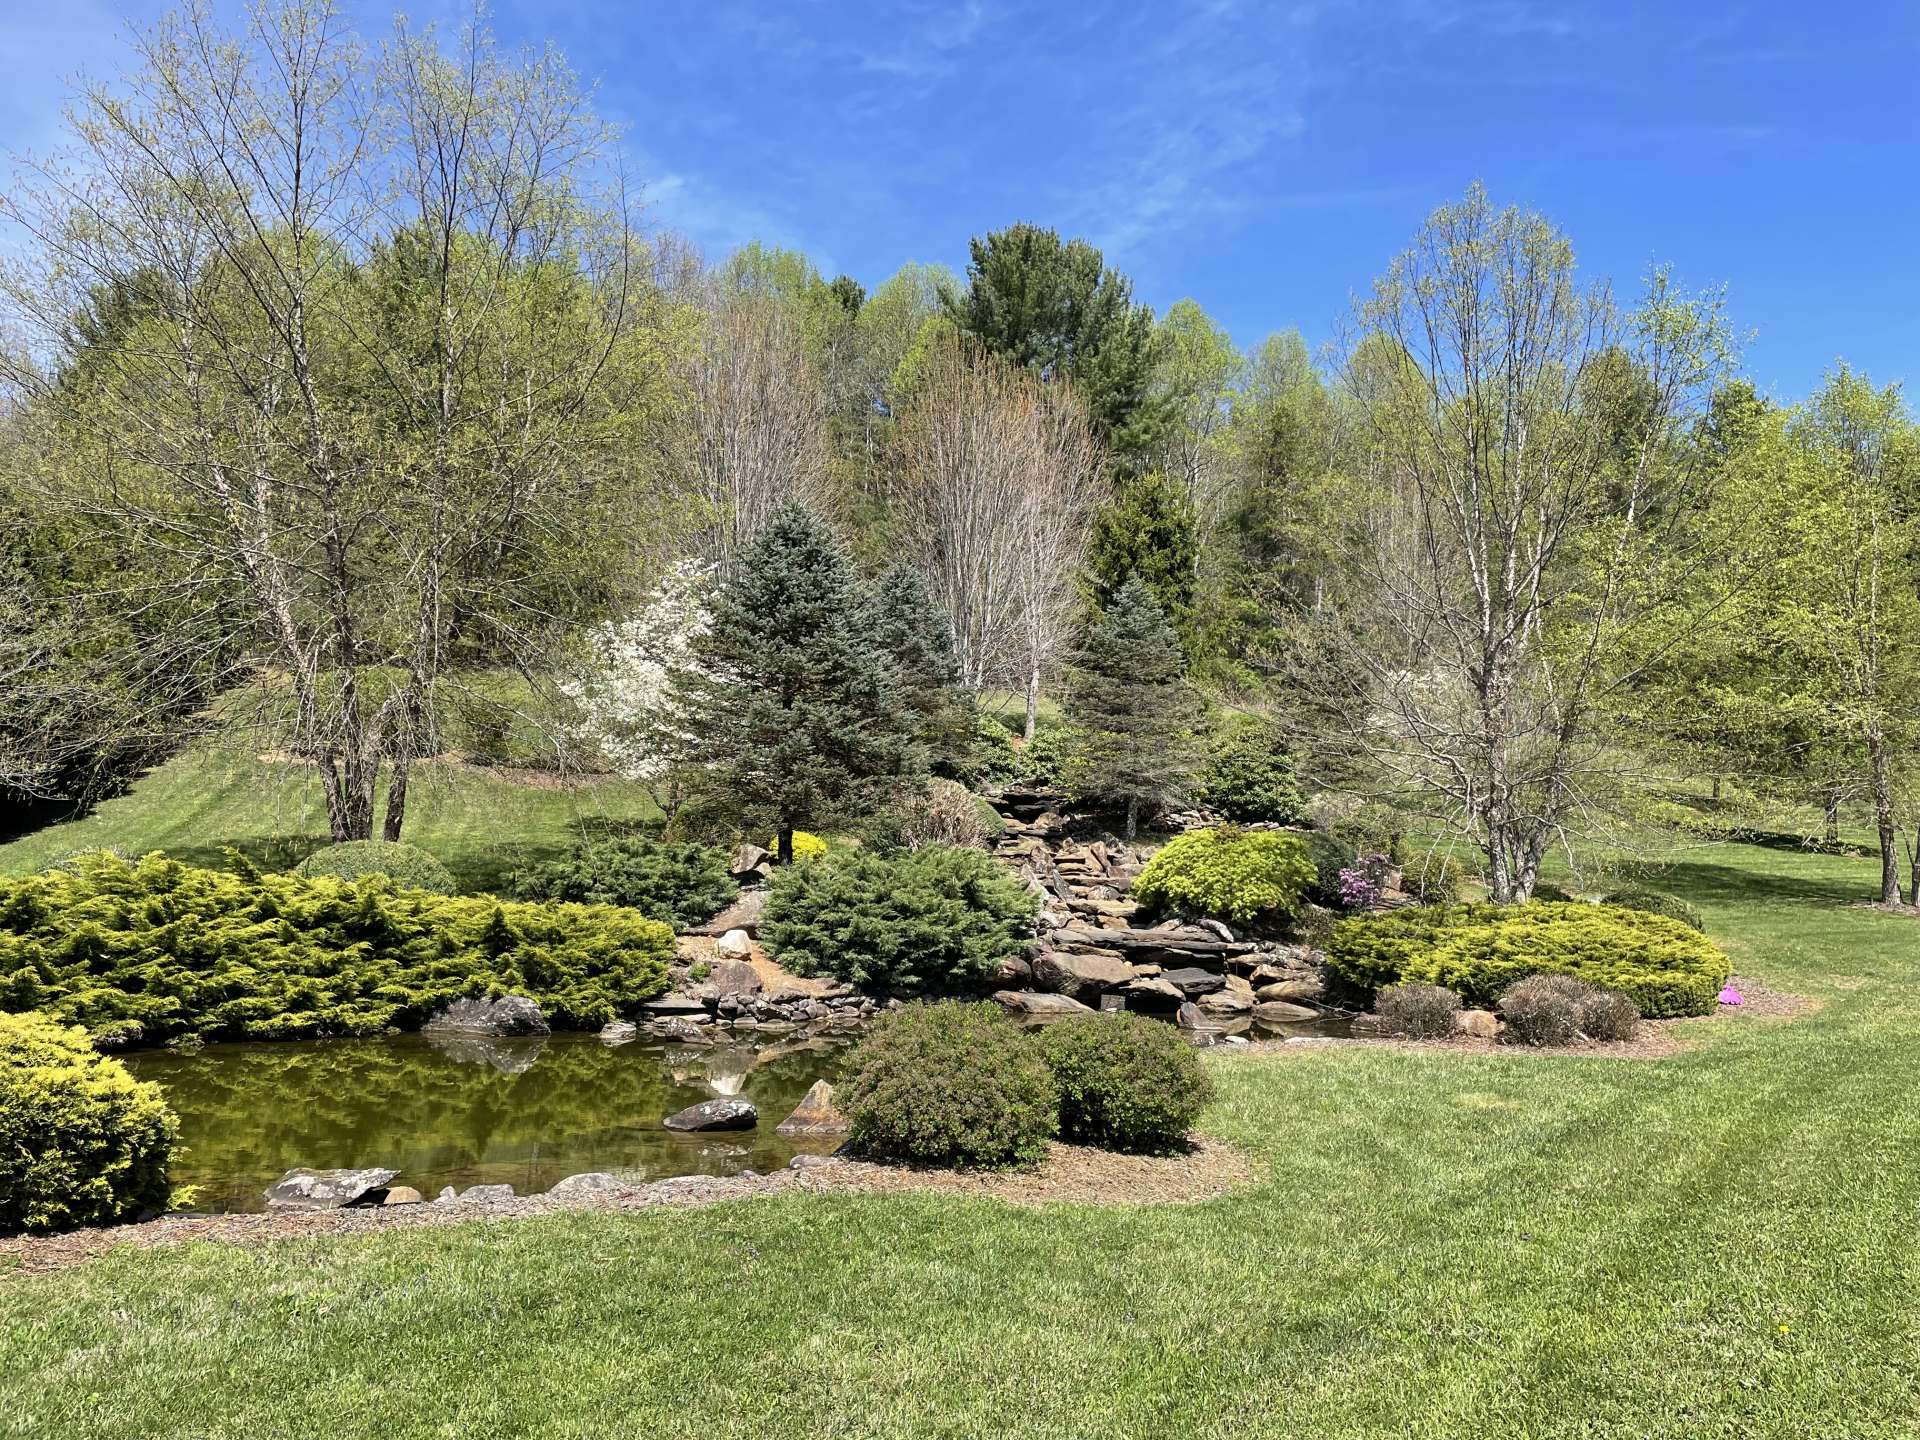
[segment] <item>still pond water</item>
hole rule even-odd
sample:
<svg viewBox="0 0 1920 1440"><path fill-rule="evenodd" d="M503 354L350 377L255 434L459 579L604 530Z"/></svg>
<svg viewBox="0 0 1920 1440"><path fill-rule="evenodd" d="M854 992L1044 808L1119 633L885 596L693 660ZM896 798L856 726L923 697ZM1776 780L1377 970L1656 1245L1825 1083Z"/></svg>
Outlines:
<svg viewBox="0 0 1920 1440"><path fill-rule="evenodd" d="M221 1211L263 1210L263 1190L291 1168L388 1167L429 1199L444 1185L511 1184L519 1194L537 1193L570 1174L598 1170L644 1180L689 1173L729 1174L778 1169L801 1149L832 1149L833 1140L785 1141L773 1131L816 1079L838 1079L847 1040L816 1035L753 1046L702 1047L641 1041L608 1048L593 1035L557 1034L521 1040L411 1035L364 1039L210 1045L196 1052L143 1051L123 1057L138 1077L160 1083L180 1120L186 1155L173 1169L177 1181L199 1187L198 1207ZM745 1095L761 1113L756 1130L702 1135L667 1131L660 1121L685 1106L724 1095Z"/></svg>

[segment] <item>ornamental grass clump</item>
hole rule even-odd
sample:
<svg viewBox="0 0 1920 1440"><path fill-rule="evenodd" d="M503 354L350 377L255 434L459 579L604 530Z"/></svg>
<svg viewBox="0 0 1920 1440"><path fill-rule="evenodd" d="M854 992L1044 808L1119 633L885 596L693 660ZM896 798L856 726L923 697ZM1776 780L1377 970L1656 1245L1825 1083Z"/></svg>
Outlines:
<svg viewBox="0 0 1920 1440"><path fill-rule="evenodd" d="M624 905L681 930L704 922L732 903L739 893L724 855L712 848L690 843L669 843L642 836L625 835L583 839L558 856L525 865L513 875L508 889L517 900Z"/></svg>
<svg viewBox="0 0 1920 1440"><path fill-rule="evenodd" d="M1575 902L1510 905L1481 904L1422 907L1345 920L1336 926L1325 956L1329 971L1356 987L1375 990L1408 980L1447 986L1475 1006L1488 1006L1516 981L1532 974L1564 974L1629 997L1643 1016L1658 1018L1711 1014L1731 967L1725 954L1707 938L1682 922L1641 911Z"/></svg>
<svg viewBox="0 0 1920 1440"><path fill-rule="evenodd" d="M1213 1085L1193 1046L1175 1027L1134 1014L1092 1014L1059 1020L1042 1031L1039 1044L1059 1091L1059 1131L1061 1138L1117 1151L1164 1152L1180 1145L1213 1094Z"/></svg>
<svg viewBox="0 0 1920 1440"><path fill-rule="evenodd" d="M169 1170L179 1125L157 1085L135 1080L118 1060L96 1053L85 1029L63 1026L40 1014L0 1014L0 1233L50 1230L111 1223L169 1205Z"/></svg>
<svg viewBox="0 0 1920 1440"><path fill-rule="evenodd" d="M1444 987L1418 982L1406 982L1381 990L1376 998L1375 1012L1383 1032L1414 1039L1431 1040L1450 1038L1456 1032L1456 1021L1461 1009L1461 999L1457 993Z"/></svg>
<svg viewBox="0 0 1920 1440"><path fill-rule="evenodd" d="M880 1160L958 1168L1009 1168L1033 1166L1043 1159L1058 1122L1059 1092L1037 1042L991 1002L944 1002L904 1006L878 1019L850 1057L847 1077L835 1096L849 1123L849 1143L856 1152Z"/></svg>
<svg viewBox="0 0 1920 1440"><path fill-rule="evenodd" d="M1246 922L1257 919L1283 921L1296 916L1317 872L1304 843L1296 836L1270 831L1247 831L1227 826L1187 832L1171 841L1154 855L1131 888L1130 895L1140 903L1194 915Z"/></svg>

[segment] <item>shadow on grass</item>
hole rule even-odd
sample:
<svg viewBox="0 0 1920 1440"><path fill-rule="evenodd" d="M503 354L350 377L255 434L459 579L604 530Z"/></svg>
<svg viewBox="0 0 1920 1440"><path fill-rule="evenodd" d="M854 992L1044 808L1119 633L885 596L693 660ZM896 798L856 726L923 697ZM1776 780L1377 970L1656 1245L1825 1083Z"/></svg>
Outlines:
<svg viewBox="0 0 1920 1440"><path fill-rule="evenodd" d="M1840 877L1762 872L1737 868L1734 864L1689 860L1676 862L1663 870L1660 885L1696 901L1717 904L1825 901L1840 903L1872 898L1859 882Z"/></svg>

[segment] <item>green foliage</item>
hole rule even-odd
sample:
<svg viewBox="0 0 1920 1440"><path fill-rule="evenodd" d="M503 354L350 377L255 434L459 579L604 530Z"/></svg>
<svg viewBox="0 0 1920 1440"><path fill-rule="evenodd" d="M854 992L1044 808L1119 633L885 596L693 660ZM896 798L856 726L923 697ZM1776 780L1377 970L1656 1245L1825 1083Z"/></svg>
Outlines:
<svg viewBox="0 0 1920 1440"><path fill-rule="evenodd" d="M1112 605L1129 578L1139 577L1160 607L1182 632L1188 628L1193 607L1200 549L1197 517L1183 490L1163 472L1154 471L1122 480L1112 501L1097 514L1086 560L1096 603L1102 610Z"/></svg>
<svg viewBox="0 0 1920 1440"><path fill-rule="evenodd" d="M797 503L776 512L713 596L710 628L693 638L691 663L673 673L659 739L706 798L747 823L772 823L781 842L801 824L871 811L894 781L924 769L913 713L902 704L899 669L880 644L875 608L824 522ZM793 858L788 844L775 845L783 860Z"/></svg>
<svg viewBox="0 0 1920 1440"><path fill-rule="evenodd" d="M1197 732L1201 719L1199 698L1185 680L1185 661L1172 625L1139 576L1130 576L1087 636L1070 676L1067 713L1077 732L1066 769L1066 785L1076 799L1125 806L1127 839L1134 838L1139 817L1187 793L1199 765Z"/></svg>
<svg viewBox="0 0 1920 1440"><path fill-rule="evenodd" d="M1002 1168L1033 1165L1043 1158L1057 1122L1059 1099L1053 1077L1034 1040L991 1002L948 1002L904 1007L880 1018L850 1058L848 1076L835 1097L849 1121L851 1147L879 1159L955 1167Z"/></svg>
<svg viewBox="0 0 1920 1440"><path fill-rule="evenodd" d="M508 903L403 890L378 874L358 881L195 869L155 853L135 863L94 853L65 870L0 881L0 1011L36 1010L93 1028L138 1026L143 1039L268 1039L370 1034L417 1027L441 1006L461 996L518 993L534 998L556 1026L597 1027L664 991L673 941L669 927L621 907Z"/></svg>
<svg viewBox="0 0 1920 1440"><path fill-rule="evenodd" d="M1234 822L1267 822L1291 825L1303 820L1305 808L1292 761L1276 726L1256 719L1242 719L1223 728L1213 739L1209 761L1201 779L1201 799Z"/></svg>
<svg viewBox="0 0 1920 1440"><path fill-rule="evenodd" d="M637 835L582 839L561 855L528 864L513 875L509 891L516 899L628 906L680 930L703 922L732 902L739 893L724 856L708 846L668 843Z"/></svg>
<svg viewBox="0 0 1920 1440"><path fill-rule="evenodd" d="M823 859L829 854L831 848L827 840L810 832L795 829L791 837L792 852L791 861L796 864ZM774 836L767 848L777 849L779 836Z"/></svg>
<svg viewBox="0 0 1920 1440"><path fill-rule="evenodd" d="M1356 864L1357 853L1325 829L1313 829L1295 832L1304 845L1315 873L1307 895L1317 904L1337 909L1342 906L1340 871Z"/></svg>
<svg viewBox="0 0 1920 1440"><path fill-rule="evenodd" d="M1134 883L1129 894L1144 904L1163 906L1180 912L1240 921L1289 919L1298 913L1308 887L1315 882L1315 869L1305 846L1297 836L1270 831L1243 831L1233 827L1220 827L1183 833L1156 853Z"/></svg>
<svg viewBox="0 0 1920 1440"><path fill-rule="evenodd" d="M1454 855L1429 852L1424 852L1409 857L1402 867L1401 887L1406 893L1424 905L1451 904L1459 901L1461 888L1469 877L1465 865Z"/></svg>
<svg viewBox="0 0 1920 1440"><path fill-rule="evenodd" d="M1560 903L1576 902L1577 897L1563 886L1549 882L1537 882L1530 898L1537 902Z"/></svg>
<svg viewBox="0 0 1920 1440"><path fill-rule="evenodd" d="M908 854L887 857L863 851L845 850L816 863L778 870L759 933L770 954L801 975L828 974L873 992L902 995L976 991L1000 963L1025 951L1038 905L1003 866L978 849L931 845Z"/></svg>
<svg viewBox="0 0 1920 1440"><path fill-rule="evenodd" d="M1057 724L1037 729L1033 740L1018 748L1015 762L1016 778L1026 783L1040 785L1060 785L1066 783L1072 761L1084 742L1084 733L1071 725Z"/></svg>
<svg viewBox="0 0 1920 1440"><path fill-rule="evenodd" d="M1697 931L1704 931L1704 924L1697 908L1682 898L1669 893L1638 886L1629 886L1613 891L1603 898L1603 904L1665 916L1685 924Z"/></svg>
<svg viewBox="0 0 1920 1440"><path fill-rule="evenodd" d="M1489 1004L1517 979L1536 973L1569 975L1629 996L1645 1016L1662 1017L1711 1014L1731 968L1725 955L1707 939L1680 922L1646 912L1572 902L1538 902L1517 906L1482 904L1417 908L1346 920L1337 926L1326 962L1334 974L1362 988L1375 989L1410 980L1446 985L1477 1006Z"/></svg>
<svg viewBox="0 0 1920 1440"><path fill-rule="evenodd" d="M961 687L960 670L948 618L918 569L904 563L889 571L876 586L874 597L874 644L894 665L901 702L913 720L916 737L930 763L945 773L965 770L977 732L973 698Z"/></svg>
<svg viewBox="0 0 1920 1440"><path fill-rule="evenodd" d="M1120 1151L1163 1152L1180 1145L1215 1091L1193 1045L1176 1028L1135 1014L1073 1016L1046 1026L1039 1043L1059 1091L1059 1130L1061 1138Z"/></svg>
<svg viewBox="0 0 1920 1440"><path fill-rule="evenodd" d="M1449 1038L1455 1033L1457 1017L1461 1008L1460 995L1445 987L1417 982L1405 982L1382 989L1376 998L1375 1011L1383 1031L1416 1039L1432 1040Z"/></svg>
<svg viewBox="0 0 1920 1440"><path fill-rule="evenodd" d="M459 887L448 870L429 852L409 844L373 840L340 842L317 850L293 868L294 873L308 877L324 876L351 881L373 874L385 874L399 887L452 895Z"/></svg>
<svg viewBox="0 0 1920 1440"><path fill-rule="evenodd" d="M178 1127L158 1085L135 1081L120 1061L95 1053L85 1029L66 1027L41 1014L0 1014L0 1233L114 1223L148 1209L166 1209L170 1190L168 1174Z"/></svg>

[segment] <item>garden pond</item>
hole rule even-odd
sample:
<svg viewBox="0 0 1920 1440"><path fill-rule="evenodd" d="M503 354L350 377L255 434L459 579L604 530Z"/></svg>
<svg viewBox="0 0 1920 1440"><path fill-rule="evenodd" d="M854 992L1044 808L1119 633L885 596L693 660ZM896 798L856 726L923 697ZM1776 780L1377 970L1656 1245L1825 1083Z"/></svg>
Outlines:
<svg viewBox="0 0 1920 1440"><path fill-rule="evenodd" d="M812 1034L746 1044L704 1046L642 1040L611 1047L589 1033L517 1039L412 1034L363 1039L213 1044L194 1051L147 1051L121 1057L138 1077L160 1084L180 1120L184 1155L174 1165L175 1182L196 1187L195 1208L214 1211L264 1210L263 1190L291 1168L388 1167L429 1198L446 1185L511 1184L520 1195L543 1191L570 1174L599 1170L639 1181L696 1173L724 1175L777 1169L802 1150L832 1150L835 1140L781 1138L774 1131L815 1080L839 1078L850 1036ZM743 1094L759 1109L759 1126L751 1131L683 1135L663 1128L662 1118L698 1101Z"/></svg>

